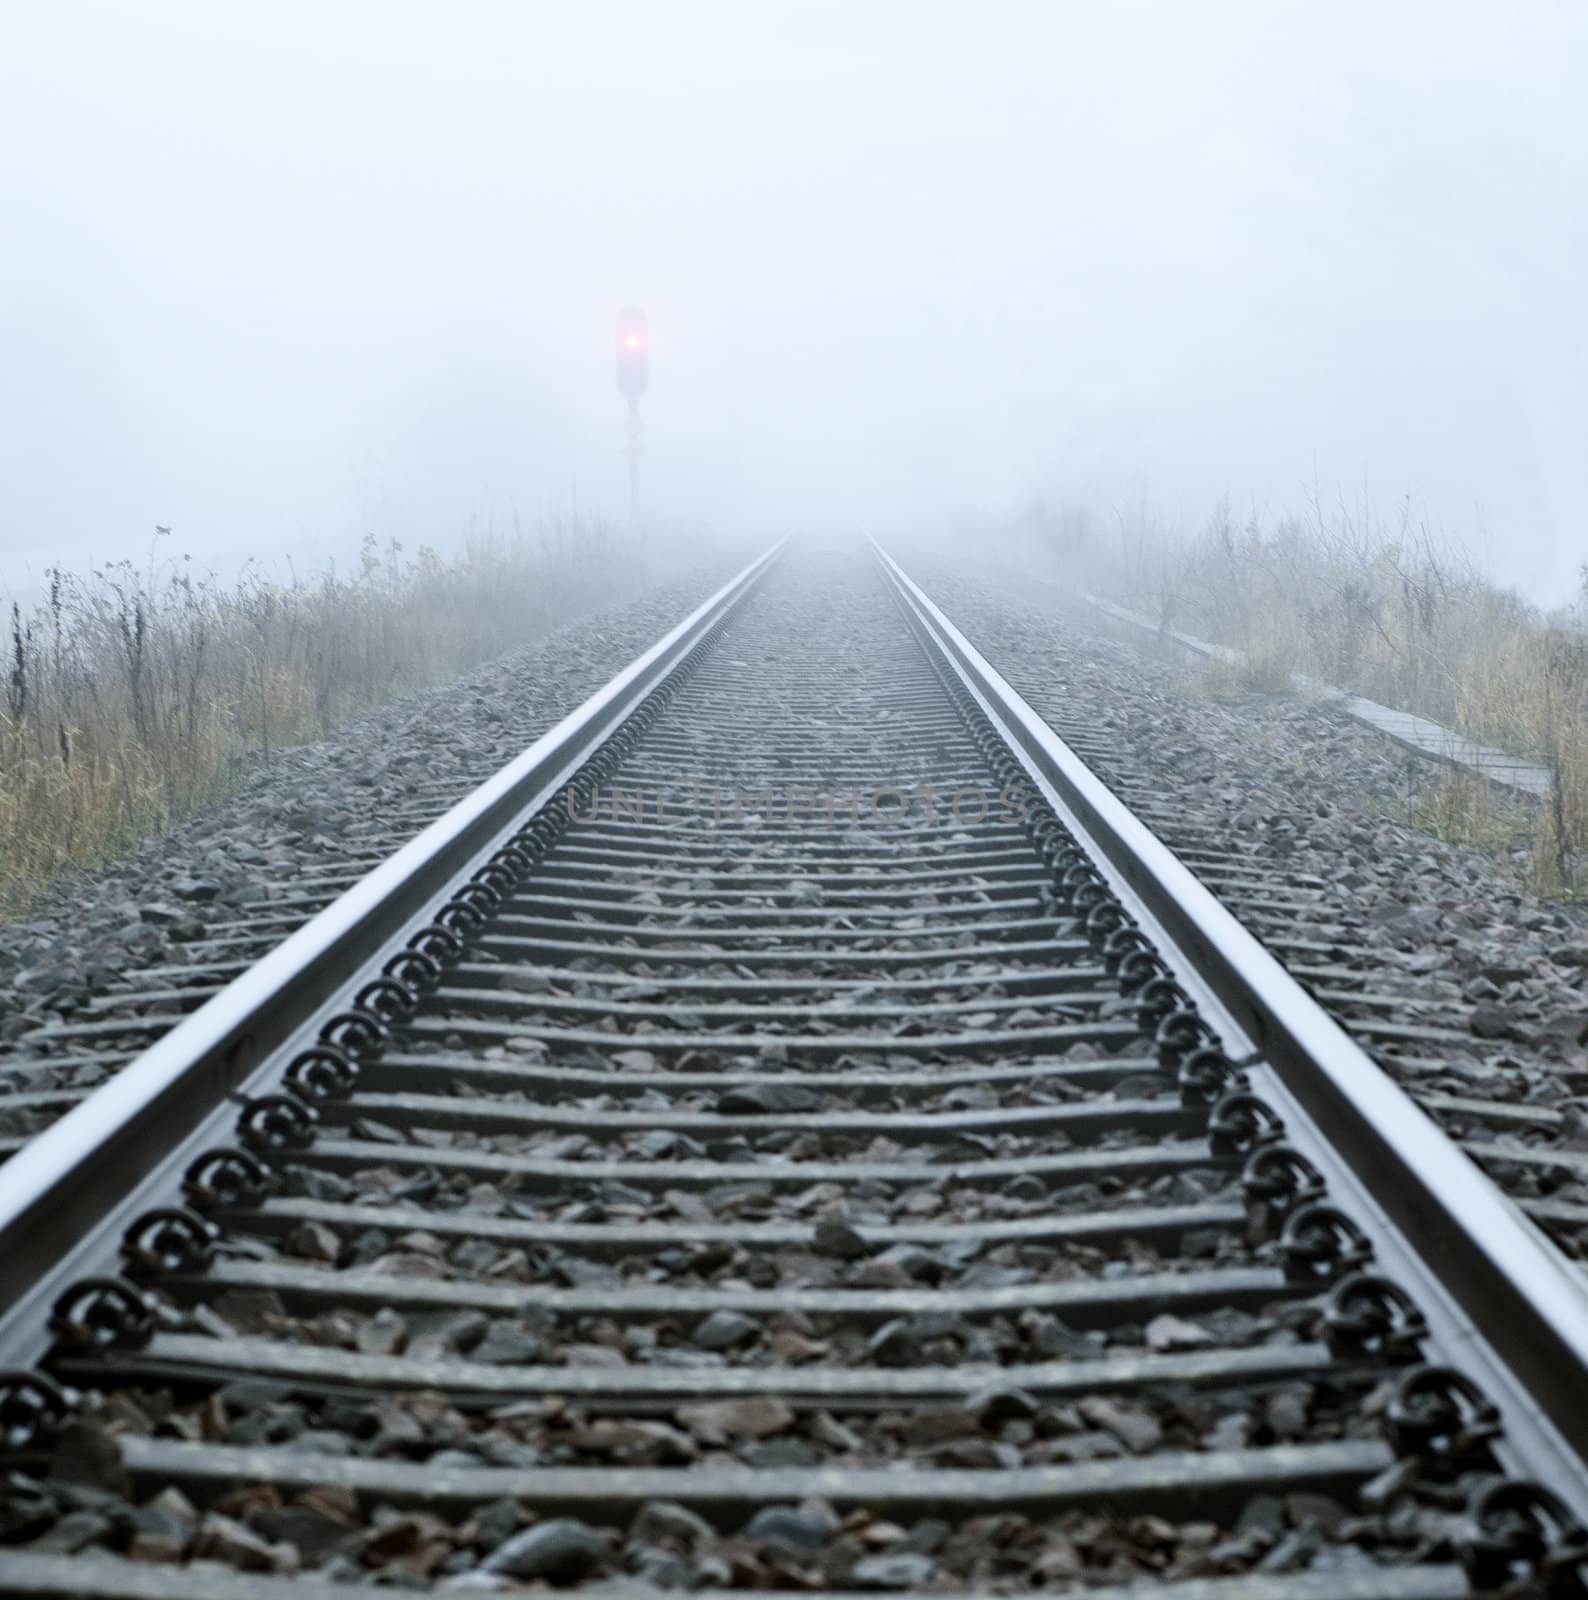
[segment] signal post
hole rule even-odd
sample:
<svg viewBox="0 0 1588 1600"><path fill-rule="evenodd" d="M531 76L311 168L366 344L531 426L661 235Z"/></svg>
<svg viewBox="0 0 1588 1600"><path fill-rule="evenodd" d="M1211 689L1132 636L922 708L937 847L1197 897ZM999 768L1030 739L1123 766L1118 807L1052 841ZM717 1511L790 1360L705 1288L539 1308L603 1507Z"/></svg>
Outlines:
<svg viewBox="0 0 1588 1600"><path fill-rule="evenodd" d="M631 526L637 527L639 518L639 465L641 453L641 425L637 403L648 387L649 338L647 317L641 309L630 307L618 313L616 328L616 372L618 388L628 401L626 430L628 455L629 517Z"/></svg>

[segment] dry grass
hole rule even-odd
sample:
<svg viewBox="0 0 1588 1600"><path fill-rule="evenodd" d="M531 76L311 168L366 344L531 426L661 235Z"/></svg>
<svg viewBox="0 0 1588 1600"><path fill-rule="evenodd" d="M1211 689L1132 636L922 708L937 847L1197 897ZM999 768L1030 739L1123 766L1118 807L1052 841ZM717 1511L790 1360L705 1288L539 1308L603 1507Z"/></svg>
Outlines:
<svg viewBox="0 0 1588 1600"><path fill-rule="evenodd" d="M1498 857L1536 845L1539 813L1524 800L1499 801L1485 779L1463 769L1428 767L1426 781L1410 782L1399 810L1386 807L1386 814L1444 840L1484 849Z"/></svg>
<svg viewBox="0 0 1588 1600"><path fill-rule="evenodd" d="M1175 534L1144 507L1133 507L1106 521L1072 508L1027 507L1006 530L1058 562L1072 578L1173 627L1244 651L1245 665L1215 664L1209 689L1276 691L1294 671L1434 719L1493 746L1549 765L1557 779L1539 819L1529 865L1534 887L1555 893L1583 893L1588 869L1588 567L1578 602L1550 616L1484 577L1469 560L1416 523L1409 506L1387 524L1367 506L1326 508L1317 496L1304 515L1237 524L1224 504L1195 535ZM1446 825L1477 842L1493 832L1480 804L1465 801L1447 809Z"/></svg>
<svg viewBox="0 0 1588 1600"><path fill-rule="evenodd" d="M187 559L115 564L84 577L53 570L38 604L5 606L4 664L0 672L0 915L17 915L61 871L111 860L140 838L163 832L235 786L250 763L280 747L316 740L361 711L452 678L633 587L635 555L610 529L564 522L524 534L475 540L457 557L365 541L358 569L344 576L329 570L281 583L251 568L235 583L195 574Z"/></svg>

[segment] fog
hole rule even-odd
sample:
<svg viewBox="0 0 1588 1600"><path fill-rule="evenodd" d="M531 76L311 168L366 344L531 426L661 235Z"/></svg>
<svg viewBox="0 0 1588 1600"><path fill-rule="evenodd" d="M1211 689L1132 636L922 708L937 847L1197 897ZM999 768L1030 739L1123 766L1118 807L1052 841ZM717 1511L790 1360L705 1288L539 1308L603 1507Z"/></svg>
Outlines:
<svg viewBox="0 0 1588 1600"><path fill-rule="evenodd" d="M53 1L9 8L0 36L0 577L144 552L156 524L201 561L342 555L365 533L446 545L472 527L623 508L622 404L612 379L612 317L623 304L643 305L653 328L652 391L644 402L646 507L667 523L745 529L950 527L1039 491L1106 504L1144 495L1193 526L1220 495L1270 514L1301 505L1313 485L1404 500L1539 599L1563 597L1588 549L1587 316L1588 14L1576 3L998 3L592 3Z"/></svg>

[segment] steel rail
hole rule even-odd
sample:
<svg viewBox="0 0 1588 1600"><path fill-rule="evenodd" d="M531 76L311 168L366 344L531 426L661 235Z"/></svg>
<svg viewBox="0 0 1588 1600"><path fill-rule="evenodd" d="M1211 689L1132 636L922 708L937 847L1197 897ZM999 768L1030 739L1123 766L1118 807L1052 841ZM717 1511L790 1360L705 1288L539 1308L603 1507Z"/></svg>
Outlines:
<svg viewBox="0 0 1588 1600"><path fill-rule="evenodd" d="M873 551L904 615L930 654L970 693L1083 847L1236 1060L1252 1059L1251 1080L1285 1118L1286 1138L1326 1174L1336 1204L1355 1213L1374 1242L1383 1270L1400 1277L1423 1311L1442 1360L1467 1373L1498 1407L1506 1430L1494 1449L1507 1468L1548 1485L1582 1518L1588 1514L1588 1279L1517 1209L1042 719L875 540Z"/></svg>
<svg viewBox="0 0 1588 1600"><path fill-rule="evenodd" d="M313 1043L320 1025L339 1010L514 830L528 821L628 715L752 594L784 548L785 540L763 553L558 724L153 1044L98 1090L0 1166L0 1367L31 1366L50 1346L50 1312L60 1290L80 1279L113 1270L123 1229L151 1206L166 1203L185 1164L218 1142L239 1098L273 1090L292 1051Z"/></svg>

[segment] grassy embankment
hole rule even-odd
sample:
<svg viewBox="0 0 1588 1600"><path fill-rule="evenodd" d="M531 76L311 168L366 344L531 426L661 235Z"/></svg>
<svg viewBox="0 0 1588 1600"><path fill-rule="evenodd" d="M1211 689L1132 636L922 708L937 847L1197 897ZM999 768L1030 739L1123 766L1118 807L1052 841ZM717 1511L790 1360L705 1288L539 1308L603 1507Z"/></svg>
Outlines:
<svg viewBox="0 0 1588 1600"><path fill-rule="evenodd" d="M1203 675L1208 688L1283 692L1295 671L1435 720L1493 746L1548 765L1555 775L1554 790L1535 817L1526 811L1519 832L1483 784L1453 773L1425 792L1413 820L1458 841L1482 844L1512 856L1533 888L1555 894L1588 890L1588 566L1576 601L1548 614L1486 578L1468 556L1437 540L1407 512L1391 526L1343 506L1329 511L1316 499L1305 516L1237 523L1222 505L1198 533L1175 534L1143 508L1120 513L1109 522L1073 507L1030 506L1008 529L1060 563L1068 577L1175 628L1242 650L1245 665L1209 664Z"/></svg>
<svg viewBox="0 0 1588 1600"><path fill-rule="evenodd" d="M138 840L167 830L237 786L250 764L283 747L315 740L364 710L455 677L635 587L634 551L602 526L569 522L514 536L477 540L453 557L365 541L359 566L347 575L328 570L281 583L252 568L232 583L196 574L186 559L116 564L87 576L50 572L43 597L30 605L0 600L5 634L0 680L0 916L23 914L40 889L64 871L110 861Z"/></svg>

